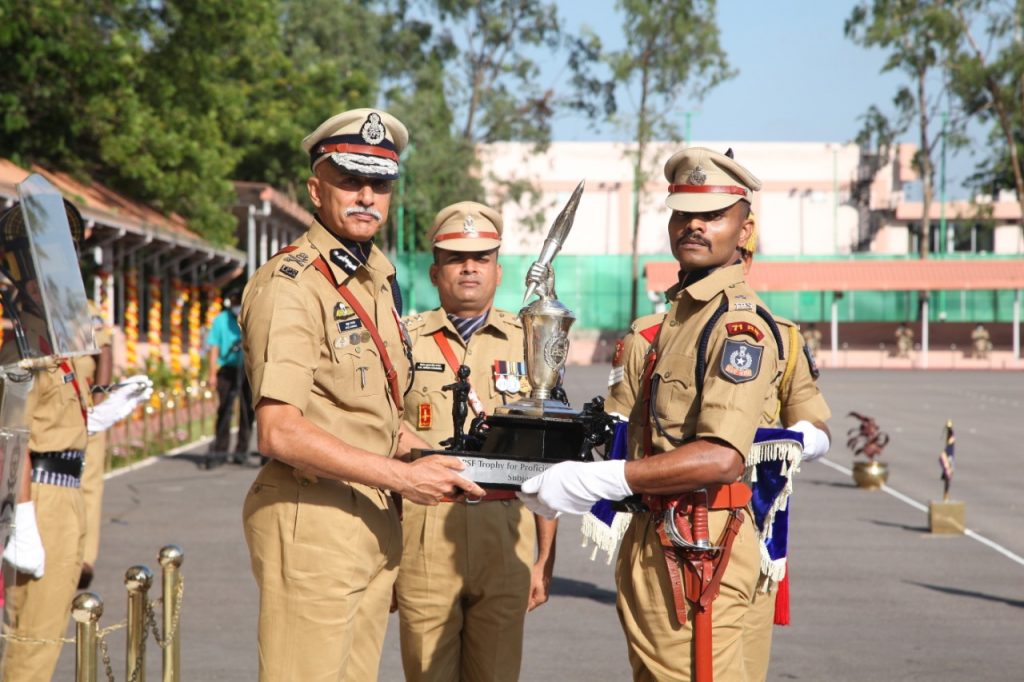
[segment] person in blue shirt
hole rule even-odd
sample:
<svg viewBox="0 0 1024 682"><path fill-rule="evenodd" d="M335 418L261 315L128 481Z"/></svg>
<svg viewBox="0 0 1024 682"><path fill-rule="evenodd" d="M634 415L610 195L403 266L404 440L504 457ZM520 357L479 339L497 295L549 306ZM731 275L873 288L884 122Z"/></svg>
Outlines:
<svg viewBox="0 0 1024 682"><path fill-rule="evenodd" d="M226 456L230 451L230 428L236 400L240 402L239 424L236 445L230 457L232 462L243 464L248 460L249 442L254 413L252 405L251 392L243 367L241 332L237 318L240 306L240 296L235 292L225 297L223 309L214 319L207 337L209 377L209 386L217 392L218 398L215 438L209 449L209 456Z"/></svg>

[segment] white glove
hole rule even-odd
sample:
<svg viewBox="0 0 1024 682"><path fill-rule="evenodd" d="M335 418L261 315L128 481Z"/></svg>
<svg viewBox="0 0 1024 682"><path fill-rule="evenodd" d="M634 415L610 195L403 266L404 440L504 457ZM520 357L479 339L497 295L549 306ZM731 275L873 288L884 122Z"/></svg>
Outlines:
<svg viewBox="0 0 1024 682"><path fill-rule="evenodd" d="M791 426L785 427L789 430L796 431L803 434L803 461L812 461L819 458L828 452L830 448L830 442L827 434L822 430L805 420L801 420Z"/></svg>
<svg viewBox="0 0 1024 682"><path fill-rule="evenodd" d="M88 434L94 434L107 430L117 422L131 414L139 404L149 399L153 391L153 385L148 376L141 374L123 379L118 386L109 392L105 400L91 409L88 414Z"/></svg>
<svg viewBox="0 0 1024 682"><path fill-rule="evenodd" d="M584 515L599 499L619 500L633 494L625 479L625 460L610 460L599 462L561 462L549 468L544 472L525 481L521 487L520 497L531 511L551 518L550 511Z"/></svg>
<svg viewBox="0 0 1024 682"><path fill-rule="evenodd" d="M2 558L17 570L30 575L38 579L44 575L45 557L45 552L37 526L33 501L18 503L15 508L14 525Z"/></svg>

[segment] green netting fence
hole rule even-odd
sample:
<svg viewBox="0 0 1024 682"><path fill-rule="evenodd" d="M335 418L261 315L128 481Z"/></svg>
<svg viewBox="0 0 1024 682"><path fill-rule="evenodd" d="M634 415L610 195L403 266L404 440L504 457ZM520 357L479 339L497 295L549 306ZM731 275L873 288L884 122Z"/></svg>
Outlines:
<svg viewBox="0 0 1024 682"><path fill-rule="evenodd" d="M630 322L631 257L627 255L576 255L560 254L555 260L558 298L577 314L575 329L620 330L627 328ZM929 315L930 321L967 322L1012 322L1015 290L952 290L931 292ZM838 303L839 322L897 322L918 320L918 292L857 291L845 293ZM393 255L405 301L406 310L424 311L438 306L436 290L429 281L428 270L432 260L431 253ZM801 322L819 322L831 320L832 291L809 292L769 292L761 295L775 314ZM496 306L516 312L521 307L525 275L536 256L502 254L500 260L503 270L503 280L496 297ZM637 300L638 314L652 313L654 307L647 295L645 281L641 279ZM662 254L640 257L641 277L645 261L666 261ZM862 258L879 259L876 255L866 254Z"/></svg>

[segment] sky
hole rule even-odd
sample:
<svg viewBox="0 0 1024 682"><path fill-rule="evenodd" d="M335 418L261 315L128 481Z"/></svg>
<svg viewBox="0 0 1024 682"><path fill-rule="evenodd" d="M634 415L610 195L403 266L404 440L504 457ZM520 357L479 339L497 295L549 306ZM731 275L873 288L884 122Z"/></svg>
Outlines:
<svg viewBox="0 0 1024 682"><path fill-rule="evenodd" d="M881 73L886 53L859 47L843 35L843 24L856 3L850 0L718 0L718 20L722 45L737 76L717 86L703 101L690 108L680 104L680 114L691 108L691 135L695 141L789 141L850 142L860 127L859 117L873 104L890 113L892 97L904 82L901 74ZM557 0L568 29L573 30L585 25L598 34L608 49L622 48L621 21L611 0ZM625 134L617 130L590 131L581 120L563 116L554 123L555 140L620 140ZM950 198L965 198L969 194L960 183L972 170L975 163L967 151L949 157L947 190ZM902 141L915 142L913 128Z"/></svg>

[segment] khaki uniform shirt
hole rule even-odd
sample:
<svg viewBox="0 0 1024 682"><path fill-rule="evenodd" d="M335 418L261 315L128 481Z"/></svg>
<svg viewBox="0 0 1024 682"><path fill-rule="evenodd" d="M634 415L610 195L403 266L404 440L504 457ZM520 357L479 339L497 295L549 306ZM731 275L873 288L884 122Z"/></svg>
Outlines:
<svg viewBox="0 0 1024 682"><path fill-rule="evenodd" d="M672 304L655 344L657 356L654 372L660 385L652 400L653 411L661 425L662 432L652 424L652 453L667 452L677 446L673 443L711 437L727 442L745 457L750 448L757 428L774 424L778 404L777 393L783 368L776 341L769 326L755 311L756 306L763 304L746 282L740 264L717 270L698 282L672 292ZM702 394L698 403L695 381L700 335L724 298L728 308L713 327L705 353L706 361ZM629 449L631 458L643 457L643 426L648 417L643 411L643 401L637 400L630 414Z"/></svg>
<svg viewBox="0 0 1024 682"><path fill-rule="evenodd" d="M639 318L632 323L630 330L617 344L609 377L609 388L605 403L605 411L609 413L618 413L624 417L628 417L638 396L647 353L651 344L641 333L649 328L659 326L665 319L667 313L656 313Z"/></svg>
<svg viewBox="0 0 1024 682"><path fill-rule="evenodd" d="M395 269L375 245L365 265L361 265L320 222L314 222L307 232L292 244L299 248L291 253L275 255L256 272L244 291L240 319L246 370L252 389L253 406L266 397L297 407L307 419L345 442L388 457L396 453L402 409L392 402L382 362L366 328L327 278L312 265L322 255L338 282L349 287L375 324L397 372L401 393L407 389L411 368L402 331L394 309L392 290Z"/></svg>
<svg viewBox="0 0 1024 682"><path fill-rule="evenodd" d="M55 452L76 449L84 450L87 442L86 426L82 411L90 408L92 404L87 381L92 365L83 357L49 363L45 368L33 370L34 383L26 401L25 417L29 430L29 450L34 453ZM46 340L45 322L37 316L23 312L19 315L30 347L37 348L49 345ZM0 364L16 363L20 356L12 333L5 334L3 349L0 353Z"/></svg>
<svg viewBox="0 0 1024 682"><path fill-rule="evenodd" d="M407 399L406 419L426 441L436 448L441 447L439 442L453 436L452 391L442 391L443 386L454 383L457 378L432 335L442 329L458 361L471 369L469 380L487 414L491 414L497 406L526 397L530 389L526 377L518 375L517 363L524 363L524 339L521 321L511 312L492 308L484 325L472 334L467 345L441 308L408 317L406 323L412 340L415 365L415 378ZM498 389L498 378L516 374L518 391ZM463 432L467 432L475 413L470 406ZM508 374L502 375L495 367L495 362L503 362Z"/></svg>

